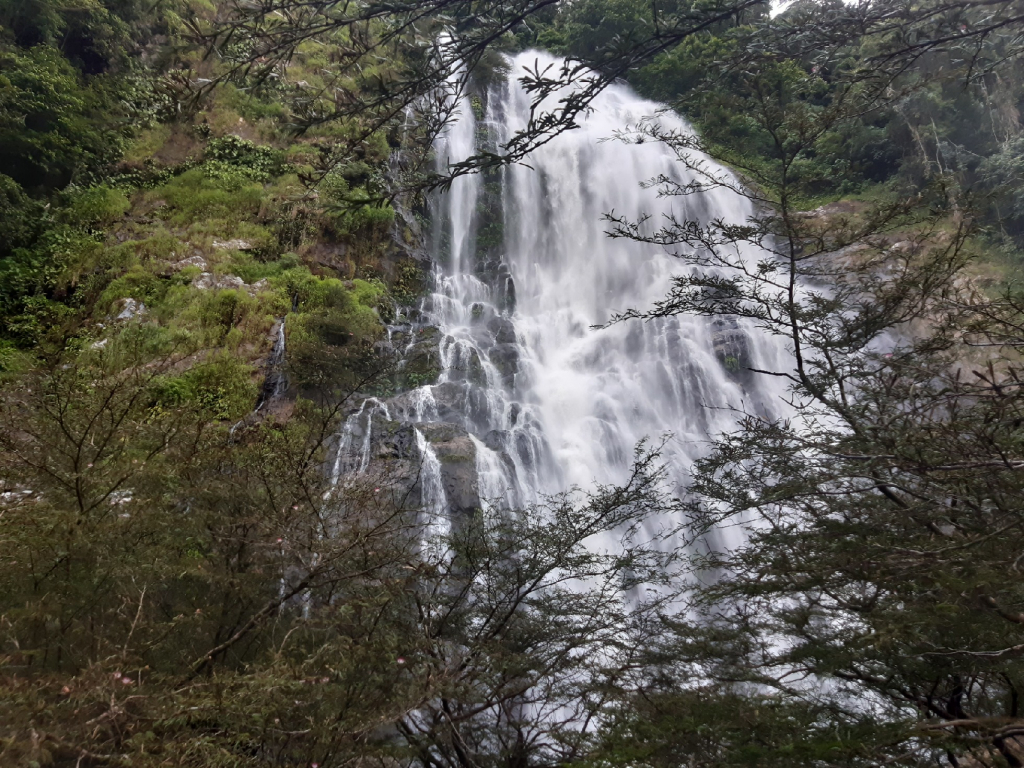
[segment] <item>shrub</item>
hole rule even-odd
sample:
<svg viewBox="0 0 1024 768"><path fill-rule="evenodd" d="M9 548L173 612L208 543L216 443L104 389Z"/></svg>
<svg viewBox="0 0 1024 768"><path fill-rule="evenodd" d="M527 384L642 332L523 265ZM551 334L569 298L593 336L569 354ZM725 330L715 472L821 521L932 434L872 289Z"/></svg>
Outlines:
<svg viewBox="0 0 1024 768"><path fill-rule="evenodd" d="M263 182L280 173L283 160L283 153L270 147L262 146L233 134L210 140L205 153L208 162L213 160L213 165L221 164L240 170L250 179Z"/></svg>
<svg viewBox="0 0 1024 768"><path fill-rule="evenodd" d="M82 84L76 71L56 50L47 46L37 46L26 51L0 53L0 172L9 176L26 188L62 187L75 178L113 161L122 149L123 137L109 128L113 110L103 110L101 95Z"/></svg>
<svg viewBox="0 0 1024 768"><path fill-rule="evenodd" d="M182 225L203 219L222 218L237 221L245 217L252 216L258 212L262 198L262 186L228 166L224 166L226 172L210 174L210 168L196 168L183 173L152 193L153 197L163 198L171 209L170 219L172 223Z"/></svg>
<svg viewBox="0 0 1024 768"><path fill-rule="evenodd" d="M159 379L154 385L153 397L159 405L173 407L189 404L198 406L210 413L212 419L231 419L240 417L251 409L257 395L257 387L253 380L253 368L228 354L221 354L195 366L179 376L171 376Z"/></svg>
<svg viewBox="0 0 1024 768"><path fill-rule="evenodd" d="M123 191L104 186L97 186L82 191L75 195L72 201L69 212L70 219L75 223L86 225L108 225L121 218L130 208L130 202Z"/></svg>
<svg viewBox="0 0 1024 768"><path fill-rule="evenodd" d="M19 184L9 176L0 174L0 257L7 255L14 249L31 245L40 234L45 223L45 210L43 204L26 195Z"/></svg>
<svg viewBox="0 0 1024 768"><path fill-rule="evenodd" d="M251 284L263 279L278 277L287 271L293 269L299 265L298 256L293 253L289 253L272 262L261 262L256 260L251 253L237 253L232 259L230 266L231 273L241 278L247 283Z"/></svg>
<svg viewBox="0 0 1024 768"><path fill-rule="evenodd" d="M132 298L150 305L161 297L166 289L166 284L152 272L141 266L135 266L125 274L111 281L102 294L99 300L98 306L112 312L114 303L121 299Z"/></svg>

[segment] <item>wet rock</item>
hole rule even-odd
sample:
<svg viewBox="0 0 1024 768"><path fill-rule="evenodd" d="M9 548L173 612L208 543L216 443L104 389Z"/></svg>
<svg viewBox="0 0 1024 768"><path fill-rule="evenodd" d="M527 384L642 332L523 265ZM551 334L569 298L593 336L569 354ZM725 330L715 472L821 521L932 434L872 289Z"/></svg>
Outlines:
<svg viewBox="0 0 1024 768"><path fill-rule="evenodd" d="M487 376L479 353L476 349L471 349L468 358L467 372L466 370L468 380L474 384L482 387L487 385Z"/></svg>
<svg viewBox="0 0 1024 768"><path fill-rule="evenodd" d="M396 378L397 384L406 389L412 389L436 383L441 372L441 362L438 348L436 344L424 343L417 343L401 352L404 358L404 364L400 369Z"/></svg>
<svg viewBox="0 0 1024 768"><path fill-rule="evenodd" d="M415 423L431 421L435 421L438 417L438 412L436 402L432 392L432 388L425 387L404 392L391 398L387 402L389 410L393 417L402 421Z"/></svg>
<svg viewBox="0 0 1024 768"><path fill-rule="evenodd" d="M204 272L193 280L192 286L198 289L203 290L215 289L220 290L226 289L243 290L249 287L240 277L233 275L217 275L208 272Z"/></svg>
<svg viewBox="0 0 1024 768"><path fill-rule="evenodd" d="M499 316L491 319L487 325L489 331L494 334L495 342L499 344L514 344L517 339L514 324L509 318Z"/></svg>
<svg viewBox="0 0 1024 768"><path fill-rule="evenodd" d="M416 447L414 432L412 426L398 421L386 421L379 419L374 419L372 427L372 441L371 456L377 460L387 460L416 458L418 454Z"/></svg>
<svg viewBox="0 0 1024 768"><path fill-rule="evenodd" d="M717 318L712 324L711 340L713 352L726 371L735 378L742 379L749 376L749 367L751 362L750 343L747 335L733 318Z"/></svg>
<svg viewBox="0 0 1024 768"><path fill-rule="evenodd" d="M458 421L466 406L466 389L462 384L455 382L446 382L432 387L432 393L437 411L439 421Z"/></svg>
<svg viewBox="0 0 1024 768"><path fill-rule="evenodd" d="M247 251L253 249L253 245L247 241L240 239L234 239L223 241L215 239L212 243L212 248L220 250L226 250Z"/></svg>
<svg viewBox="0 0 1024 768"><path fill-rule="evenodd" d="M441 333L438 327L434 326L425 326L415 330L415 334L418 344L428 343L437 346L440 340Z"/></svg>
<svg viewBox="0 0 1024 768"><path fill-rule="evenodd" d="M455 515L470 515L480 508L480 502L476 466L476 448L468 433L460 426L448 423L419 424L419 430L431 445L441 466L442 482L451 511Z"/></svg>
<svg viewBox="0 0 1024 768"><path fill-rule="evenodd" d="M143 315L147 312L145 305L141 302L139 302L132 298L126 298L122 300L119 313L113 318L117 321L129 321Z"/></svg>
<svg viewBox="0 0 1024 768"><path fill-rule="evenodd" d="M517 345L512 343L503 343L495 346L489 351L488 356L491 362L500 373L506 386L511 386L518 371L519 355L519 349Z"/></svg>
<svg viewBox="0 0 1024 768"><path fill-rule="evenodd" d="M419 431L431 446L440 466L441 481L452 517L474 514L480 507L479 491L476 468L476 448L467 431L457 424L441 422L411 424L403 421L389 421L380 419L378 414L371 426L371 441L368 465L362 468L361 475L381 484L395 499L402 499L404 504L415 507L421 504L420 472L422 463L415 432ZM352 457L343 473L352 476L360 465L357 457ZM365 424L360 424L354 430L355 443L359 445L365 437ZM402 411L396 397L389 405L396 415Z"/></svg>
<svg viewBox="0 0 1024 768"><path fill-rule="evenodd" d="M501 309L510 313L514 312L516 304L516 294L514 281L510 275L499 278L498 287L498 296Z"/></svg>
<svg viewBox="0 0 1024 768"><path fill-rule="evenodd" d="M370 424L360 418L355 425L351 425L351 451L331 461L339 472L338 479L341 484L353 482L370 486L376 486L396 503L406 508L416 507L419 503L418 481L420 460L413 426L405 423L385 420L378 411ZM365 444L369 425L369 444ZM369 449L364 456L363 449L365 445Z"/></svg>
<svg viewBox="0 0 1024 768"><path fill-rule="evenodd" d="M506 430L490 430L483 438L482 442L493 451L501 454L505 451L511 440L510 433Z"/></svg>
<svg viewBox="0 0 1024 768"><path fill-rule="evenodd" d="M449 381L431 387L438 414L438 420L458 424L469 422L482 427L487 424L489 411L488 394L486 389L463 382Z"/></svg>

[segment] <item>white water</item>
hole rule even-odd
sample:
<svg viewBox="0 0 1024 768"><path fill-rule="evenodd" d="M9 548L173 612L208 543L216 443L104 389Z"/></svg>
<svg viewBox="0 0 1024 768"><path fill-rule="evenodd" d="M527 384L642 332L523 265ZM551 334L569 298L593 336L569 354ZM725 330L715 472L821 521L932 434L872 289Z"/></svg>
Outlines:
<svg viewBox="0 0 1024 768"><path fill-rule="evenodd" d="M506 478L510 503L532 500L524 495L623 480L638 440L672 434L664 455L680 476L704 448L707 437L735 423L729 407L772 410L779 393L773 383L755 380L745 392L714 355L711 321L692 316L643 323L635 320L598 330L616 311L649 307L664 296L683 265L660 248L607 237L602 215L611 211L635 219L647 212L655 224L669 212L680 218L742 222L753 214L748 200L723 188L684 198L660 198L639 184L661 174L686 182L690 177L670 149L656 142L632 144L607 139L659 111L659 105L641 99L625 86L612 86L601 95L579 129L560 136L531 155L528 166L510 167L501 178L503 241L497 252L515 285L516 311L502 313L500 284L478 280L467 257L475 233L485 225L476 209L482 186L477 176L456 181L442 208L451 244L435 308L439 324L448 335L445 380L457 378L475 355L480 360L487 394L466 421L478 433L496 429L487 444L504 448L513 469ZM558 65L559 60L544 53L526 52L511 60L513 77L487 95L486 129L498 145L527 125L531 100L514 79L526 64ZM511 387L487 361L497 342L485 329L489 319L504 316L513 321L520 363ZM438 151L443 158L454 163L476 153L479 132L468 104ZM740 323L739 332L747 334L751 366L779 369L786 356L780 346ZM689 130L679 117L661 115L665 128Z"/></svg>
<svg viewBox="0 0 1024 768"><path fill-rule="evenodd" d="M361 474L367 470L372 457L373 420L378 419L386 421L391 418L387 405L375 397L364 400L358 411L347 419L340 435L331 468L332 485L337 485L344 474Z"/></svg>
<svg viewBox="0 0 1024 768"><path fill-rule="evenodd" d="M442 370L437 384L406 395L402 417L410 422L456 421L469 431L476 450L477 481L482 502L519 506L573 486L584 488L625 480L638 441L671 435L662 452L676 482L682 484L693 461L705 451L707 439L735 424L735 409L775 413L782 392L775 379L753 375L740 379L725 370L721 357L722 325L716 328L709 319L684 316L648 322L633 320L596 330L618 311L648 308L664 296L684 265L658 247L608 237L602 215L611 211L634 220L648 213L655 227L665 213L680 219L744 221L753 214L749 200L722 188L687 197L659 198L640 183L663 174L684 183L692 178L670 149L656 142L637 144L611 140L614 134L658 113L661 106L639 98L625 86L611 86L599 98L579 129L562 135L536 151L526 165L504 169L499 178L463 177L435 202L433 252L437 267L437 290L424 309L444 335L439 348ZM495 149L528 123L531 102L516 80L525 65L559 65L558 58L529 51L511 59L511 76L486 94L483 121L479 126L467 98L460 105L461 116L436 145L439 167L457 163L485 148ZM750 367L780 370L788 357L782 346L739 321L724 332L744 340ZM344 433L359 471L369 462L370 420L388 408L370 400L355 418L366 427ZM658 119L669 130L690 130L679 117L665 113ZM482 232L498 223L500 236L483 243ZM434 506L436 493L425 490L424 504ZM753 248L740 256L754 260L764 256ZM421 461L427 463L428 451L421 447Z"/></svg>
<svg viewBox="0 0 1024 768"><path fill-rule="evenodd" d="M277 324L274 343L266 364L267 371L263 387L255 411L259 411L269 402L281 397L287 389L287 378L283 369L286 351L286 340L285 325L286 321L283 317Z"/></svg>
<svg viewBox="0 0 1024 768"><path fill-rule="evenodd" d="M415 429L416 447L421 458L419 480L421 490L420 494L424 517L424 549L431 554L430 560L437 561L446 547L445 540L451 529L448 513L448 503L443 484L441 465L436 453L419 429Z"/></svg>

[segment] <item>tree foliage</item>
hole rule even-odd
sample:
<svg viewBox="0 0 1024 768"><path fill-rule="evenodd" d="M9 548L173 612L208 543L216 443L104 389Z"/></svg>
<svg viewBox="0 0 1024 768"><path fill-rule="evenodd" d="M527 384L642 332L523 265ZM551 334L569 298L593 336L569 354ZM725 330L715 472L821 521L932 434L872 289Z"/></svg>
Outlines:
<svg viewBox="0 0 1024 768"><path fill-rule="evenodd" d="M588 764L637 766L1022 765L1020 559L1022 298L982 286L972 266L981 248L1020 237L1019 2L802 2L773 17L763 2L642 2L635 0L339 3L268 0L159 11L127 3L4 5L0 11L0 313L0 762L33 765L419 765L425 768ZM787 381L792 413L781 421L750 412L697 463L686 500L667 498L655 452L641 448L625 487L560 496L513 516L479 512L440 532L411 494L418 466L337 482L328 471L345 410L392 374L377 348L394 297L414 302L424 274L391 250L392 238L415 241L415 217L399 192L446 185L455 176L516 162L582 119L596 94L619 77L686 112L699 134L665 132L654 115L621 138L667 143L689 175L650 179L650 192L686 199L724 186L753 199L758 215L745 223L608 219L610 234L662 245L680 256L680 274L662 303L625 314L639 319L678 313L749 319L790 345L792 368L738 372ZM435 174L428 147L453 114L454 95L484 88L505 50L536 44L568 54L564 69L517 73L535 101L532 123L506 145ZM278 413L253 412L272 327L288 339L287 371L299 396ZM666 553L636 534L649 514L686 513L694 548ZM728 524L746 531L743 546L709 552L705 534ZM179 10L209 55L180 45ZM615 552L594 551L595 535L618 542Z"/></svg>
<svg viewBox="0 0 1024 768"><path fill-rule="evenodd" d="M210 398L175 404L159 394L161 381L191 350L154 347L146 331L135 327L100 350L83 351L7 390L3 404L3 595L3 752L6 761L234 764L342 765L358 759L390 759L455 766L571 759L587 743L588 729L578 727L601 707L609 691L627 686L632 660L654 625L641 619L656 610L664 595L628 608L624 595L641 583L666 584L666 558L630 541L646 515L664 509L660 470L652 452L638 453L632 480L585 497L567 495L523 516L482 515L459 522L450 535L438 534L408 501L408 483L387 471L334 485L323 468L339 405L316 409L284 426L249 429L242 444L226 440L227 425L209 422ZM602 533L622 540L622 552L597 553L585 542Z"/></svg>
<svg viewBox="0 0 1024 768"><path fill-rule="evenodd" d="M1019 627L1022 596L1015 578L1020 540L1020 371L1017 359L1021 301L1012 289L997 299L984 295L971 273L979 221L952 168L936 169L923 187L894 186L888 195L805 210L822 139L882 104L874 73L836 71L829 87L795 57L779 65L770 56L734 73L726 94L700 94L701 103L744 113L745 121L702 136L663 131L655 119L624 138L666 142L689 171L691 181L651 180L660 194L684 198L724 186L754 199L761 213L748 222L636 221L610 216L611 235L664 245L686 266L663 302L624 315L645 318L683 313L751 319L769 334L783 337L792 353L792 368L753 371L788 383L792 414L778 421L750 412L695 465L689 521L696 536L727 524L745 529L745 543L731 552L703 552L692 559L693 572L718 575L692 591L688 613L666 621L665 642L651 654L653 670L637 715L631 705L615 712L606 746L617 759L628 760L636 747L660 765L784 765L1019 765ZM708 162L707 153L728 161L746 182ZM903 82L883 70L890 97ZM716 712L717 727L701 717Z"/></svg>

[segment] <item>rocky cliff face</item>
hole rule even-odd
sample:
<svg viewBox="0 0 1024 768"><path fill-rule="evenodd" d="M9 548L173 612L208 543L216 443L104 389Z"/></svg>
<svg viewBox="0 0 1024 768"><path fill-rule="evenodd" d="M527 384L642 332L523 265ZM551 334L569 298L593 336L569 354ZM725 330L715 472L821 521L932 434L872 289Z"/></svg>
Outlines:
<svg viewBox="0 0 1024 768"><path fill-rule="evenodd" d="M520 346L512 316L516 305L515 283L503 255L501 176L496 170L461 182L475 202L474 222L461 231L451 223L451 196L436 195L428 205L430 223L427 227L398 201L392 246L419 265L424 278L396 307L378 353L394 361L388 389L354 406L338 438L334 462L338 479L382 472L394 478L411 503L421 508L431 505L434 485L442 491L451 518L474 514L494 491L481 476L483 465L501 462L502 471L515 472L508 451L517 441L507 424L516 425L520 407L495 393L515 393L520 369ZM488 84L479 81L465 111L477 118L484 113ZM469 143L494 144L485 123L473 120L462 126L470 131ZM459 150L454 145L437 148L439 159Z"/></svg>
<svg viewBox="0 0 1024 768"><path fill-rule="evenodd" d="M475 514L482 507L477 468L477 447L467 429L454 421L458 414L447 406L425 413L410 401L415 398L415 392L401 394L384 401L374 398L365 402L347 420L339 436L334 458L335 478L339 484L364 478L372 478L386 484L390 493L407 509L421 509L430 505L428 488L431 483L439 483L442 489L446 512L452 520ZM418 418L440 418L442 414L454 420L419 422ZM438 466L432 470L426 451L430 451ZM417 430L424 440L417 440ZM434 470L438 477L430 477Z"/></svg>

